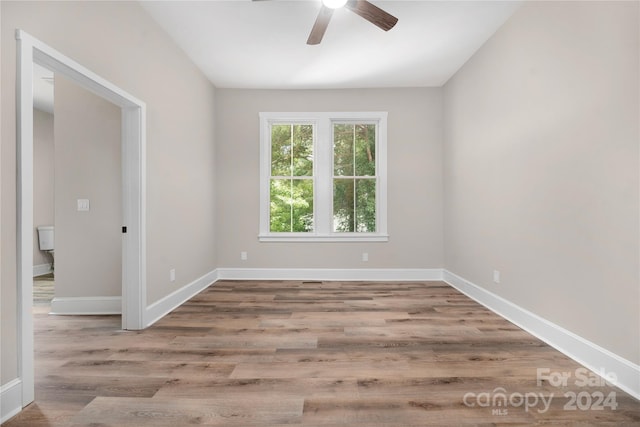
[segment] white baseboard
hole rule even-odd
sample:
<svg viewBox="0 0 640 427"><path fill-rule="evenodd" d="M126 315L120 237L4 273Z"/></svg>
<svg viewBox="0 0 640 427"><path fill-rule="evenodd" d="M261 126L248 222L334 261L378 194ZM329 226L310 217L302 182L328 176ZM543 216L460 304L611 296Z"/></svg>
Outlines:
<svg viewBox="0 0 640 427"><path fill-rule="evenodd" d="M258 268L221 268L217 270L219 280L225 279L234 280L328 280L351 281L427 281L443 279L443 269L341 269L280 269Z"/></svg>
<svg viewBox="0 0 640 427"><path fill-rule="evenodd" d="M50 264L42 264L38 265L34 265L33 268L33 277L41 276L52 272L52 265Z"/></svg>
<svg viewBox="0 0 640 427"><path fill-rule="evenodd" d="M15 379L1 386L0 387L0 424L4 423L17 414L22 411L22 381L19 379Z"/></svg>
<svg viewBox="0 0 640 427"><path fill-rule="evenodd" d="M144 316L144 327L148 327L185 302L218 280L218 272L215 270L206 274L147 307Z"/></svg>
<svg viewBox="0 0 640 427"><path fill-rule="evenodd" d="M444 269L444 281L489 309L545 342L569 357L597 374L603 373L615 375L617 381L609 381L635 398L640 400L640 366L615 354L610 351L547 320L503 298Z"/></svg>
<svg viewBox="0 0 640 427"><path fill-rule="evenodd" d="M52 300L51 305L51 310L50 314L59 315L117 315L122 313L122 299L119 295L115 297L57 297Z"/></svg>

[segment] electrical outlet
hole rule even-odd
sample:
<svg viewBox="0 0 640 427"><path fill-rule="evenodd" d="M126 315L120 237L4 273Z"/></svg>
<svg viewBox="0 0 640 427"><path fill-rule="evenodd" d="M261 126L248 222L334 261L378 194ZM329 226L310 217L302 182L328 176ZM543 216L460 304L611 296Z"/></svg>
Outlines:
<svg viewBox="0 0 640 427"><path fill-rule="evenodd" d="M170 281L173 282L174 282L176 277L175 273L175 269L170 269L169 276Z"/></svg>
<svg viewBox="0 0 640 427"><path fill-rule="evenodd" d="M242 261L246 261L248 259L248 255L246 251L242 251L240 255L240 257Z"/></svg>
<svg viewBox="0 0 640 427"><path fill-rule="evenodd" d="M89 199L77 199L77 211L89 211L90 209L90 203Z"/></svg>
<svg viewBox="0 0 640 427"><path fill-rule="evenodd" d="M364 262L368 262L369 258L368 253L364 252L362 254L362 261Z"/></svg>
<svg viewBox="0 0 640 427"><path fill-rule="evenodd" d="M500 271L496 270L494 270L493 273L493 281L496 283L500 283Z"/></svg>

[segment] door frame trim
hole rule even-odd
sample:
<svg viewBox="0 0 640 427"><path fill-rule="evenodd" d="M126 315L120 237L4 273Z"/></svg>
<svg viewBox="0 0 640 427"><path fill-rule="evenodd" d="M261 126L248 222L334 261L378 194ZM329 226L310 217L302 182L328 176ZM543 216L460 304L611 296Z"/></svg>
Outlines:
<svg viewBox="0 0 640 427"><path fill-rule="evenodd" d="M122 240L122 328L132 330L143 329L146 302L146 104L105 79L23 31L16 29L17 51L17 85L16 89L17 111L17 257L18 315L17 324L18 350L18 374L22 384L22 401L23 407L32 402L35 394L34 367L34 338L32 313L33 285L33 117L33 64L37 64L63 75L80 86L120 107L122 112L122 175L123 225L128 226Z"/></svg>

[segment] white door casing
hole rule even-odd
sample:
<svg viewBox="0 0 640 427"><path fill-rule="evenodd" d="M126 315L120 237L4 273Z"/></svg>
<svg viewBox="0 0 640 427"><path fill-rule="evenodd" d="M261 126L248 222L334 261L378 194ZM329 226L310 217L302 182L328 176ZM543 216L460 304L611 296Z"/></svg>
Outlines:
<svg viewBox="0 0 640 427"><path fill-rule="evenodd" d="M34 401L34 341L32 312L33 286L32 270L33 230L33 64L37 64L66 77L80 86L120 107L122 112L122 172L123 226L128 227L122 238L122 328L131 330L144 329L143 313L146 307L146 201L145 197L146 179L146 104L123 90L21 30L16 30L17 48L17 177L17 263L18 309L17 329L18 345L18 373L22 389L22 407Z"/></svg>

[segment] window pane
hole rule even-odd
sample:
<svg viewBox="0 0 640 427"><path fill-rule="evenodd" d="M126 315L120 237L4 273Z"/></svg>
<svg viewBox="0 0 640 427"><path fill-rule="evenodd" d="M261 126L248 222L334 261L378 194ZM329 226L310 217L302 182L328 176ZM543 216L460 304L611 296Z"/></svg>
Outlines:
<svg viewBox="0 0 640 427"><path fill-rule="evenodd" d="M313 176L313 129L312 125L294 125L292 138L293 142L293 175L298 176Z"/></svg>
<svg viewBox="0 0 640 427"><path fill-rule="evenodd" d="M353 138L354 126L350 124L334 124L334 153L334 176L353 176L354 171L353 166L353 147L354 143Z"/></svg>
<svg viewBox="0 0 640 427"><path fill-rule="evenodd" d="M313 181L310 179L271 179L270 184L270 232L309 232L313 231Z"/></svg>
<svg viewBox="0 0 640 427"><path fill-rule="evenodd" d="M375 179L359 179L355 181L356 195L356 201L355 206L356 214L356 223L355 228L357 232L376 232L376 183Z"/></svg>
<svg viewBox="0 0 640 427"><path fill-rule="evenodd" d="M291 179L271 179L270 184L270 231L275 232L289 232L291 229Z"/></svg>
<svg viewBox="0 0 640 427"><path fill-rule="evenodd" d="M296 232L313 232L313 181L310 179L298 179L296 180L292 180L292 227L291 231Z"/></svg>
<svg viewBox="0 0 640 427"><path fill-rule="evenodd" d="M334 179L333 204L333 232L353 232L355 223L354 218L354 179Z"/></svg>
<svg viewBox="0 0 640 427"><path fill-rule="evenodd" d="M334 179L334 193L333 232L376 232L376 179Z"/></svg>
<svg viewBox="0 0 640 427"><path fill-rule="evenodd" d="M355 176L375 176L375 150L376 146L375 141L375 125L371 124L355 125Z"/></svg>
<svg viewBox="0 0 640 427"><path fill-rule="evenodd" d="M287 124L285 125L272 125L271 130L271 176L291 176L291 157L292 125Z"/></svg>

